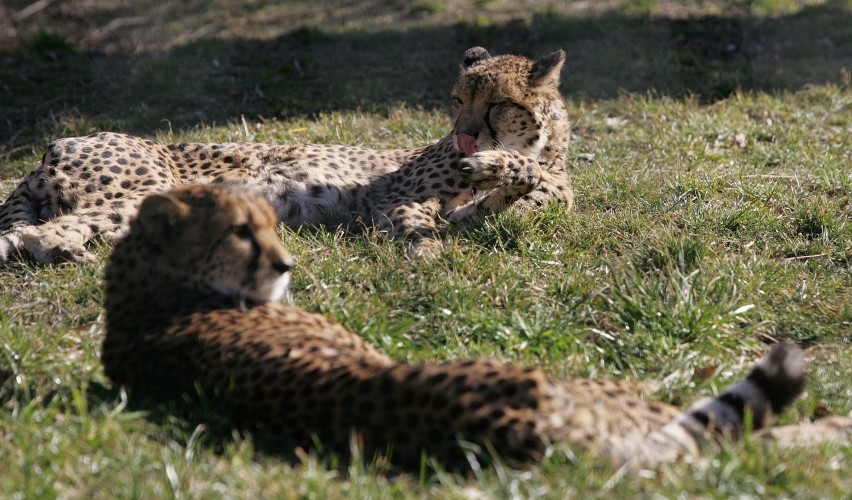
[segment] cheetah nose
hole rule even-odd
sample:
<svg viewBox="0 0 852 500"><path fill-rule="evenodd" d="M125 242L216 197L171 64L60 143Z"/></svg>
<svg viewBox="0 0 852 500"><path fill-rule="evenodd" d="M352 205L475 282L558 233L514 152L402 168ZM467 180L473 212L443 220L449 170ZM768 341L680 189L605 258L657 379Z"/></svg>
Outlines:
<svg viewBox="0 0 852 500"><path fill-rule="evenodd" d="M292 262L288 261L281 260L273 261L272 266L275 270L282 274L290 271L293 267Z"/></svg>
<svg viewBox="0 0 852 500"><path fill-rule="evenodd" d="M457 151L467 154L472 154L476 152L476 137L470 135L464 134L454 134L453 139L454 146Z"/></svg>

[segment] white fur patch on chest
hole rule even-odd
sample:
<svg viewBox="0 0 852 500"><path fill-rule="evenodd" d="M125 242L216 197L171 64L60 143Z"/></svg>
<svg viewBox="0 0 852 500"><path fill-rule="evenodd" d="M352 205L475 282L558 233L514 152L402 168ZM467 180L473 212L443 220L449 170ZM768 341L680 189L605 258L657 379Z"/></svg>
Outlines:
<svg viewBox="0 0 852 500"><path fill-rule="evenodd" d="M549 139L549 135L546 129L542 129L539 134L538 140L531 146L527 147L527 151L520 151L523 155L529 158L534 159L538 159L542 151L547 144Z"/></svg>

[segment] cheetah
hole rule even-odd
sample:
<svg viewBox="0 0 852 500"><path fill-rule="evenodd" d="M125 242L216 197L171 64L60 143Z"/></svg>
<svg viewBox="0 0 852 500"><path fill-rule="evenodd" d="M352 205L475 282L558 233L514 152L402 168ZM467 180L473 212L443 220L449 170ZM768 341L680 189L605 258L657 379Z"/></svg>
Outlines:
<svg viewBox="0 0 852 500"><path fill-rule="evenodd" d="M622 465L649 467L698 454L704 442L741 436L746 409L750 410L754 430L764 428L802 392L805 379L803 353L791 344L777 344L741 381L717 397L700 402L686 411L640 398L629 383L603 380L560 380L537 368L522 368L487 358L436 364L397 363L357 335L322 316L277 301L286 290L293 262L275 233L277 216L263 195L234 187L190 185L146 197L127 234L116 245L106 269L105 309L106 331L102 351L103 370L115 386L125 386L131 398L192 404L202 398L240 428L273 436L294 447L347 453L354 438L366 457L385 457L398 467L417 467L425 453L445 467L466 467L465 449L489 450L510 464L541 460L549 444L561 442L583 446ZM775 428L787 442L850 441L852 419L836 417L815 423Z"/></svg>
<svg viewBox="0 0 852 500"><path fill-rule="evenodd" d="M460 75L452 90L454 125L452 132L432 145L410 150L375 150L343 145L273 145L247 142L158 144L146 139L108 132L58 140L50 145L39 166L15 189L0 208L0 267L22 246L40 263L94 260L85 244L94 237L114 239L122 235L144 196L184 184L231 184L249 186L263 193L275 208L279 220L290 227L317 225L329 220L366 222L391 238L407 241L412 255L433 255L441 245L436 235L443 224L467 222L508 208L525 211L556 199L570 208L574 198L565 163L570 134L569 122L558 87L565 56L561 50L537 60L511 55L491 56L484 48L476 47L464 52Z"/></svg>

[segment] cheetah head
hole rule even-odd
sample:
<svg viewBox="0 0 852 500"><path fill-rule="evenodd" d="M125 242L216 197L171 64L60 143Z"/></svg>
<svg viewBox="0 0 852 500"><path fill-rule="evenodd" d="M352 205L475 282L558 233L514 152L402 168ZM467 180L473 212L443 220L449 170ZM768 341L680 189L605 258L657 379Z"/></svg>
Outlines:
<svg viewBox="0 0 852 500"><path fill-rule="evenodd" d="M453 89L454 143L459 152L467 154L485 150L498 149L515 150L528 157L537 159L547 144L551 134L551 122L566 119L563 103L558 89L561 70L565 60L565 52L560 50L535 61L523 57L510 55L492 56L482 47L474 47L465 52L461 68L461 74Z"/></svg>
<svg viewBox="0 0 852 500"><path fill-rule="evenodd" d="M138 232L144 241L143 246L156 255L151 261L153 268L146 271L155 281L168 280L184 288L189 287L202 292L261 302L277 300L286 292L292 260L275 233L278 218L265 198L253 192L221 186L199 186L189 185L161 194L152 195L144 200L131 232Z"/></svg>

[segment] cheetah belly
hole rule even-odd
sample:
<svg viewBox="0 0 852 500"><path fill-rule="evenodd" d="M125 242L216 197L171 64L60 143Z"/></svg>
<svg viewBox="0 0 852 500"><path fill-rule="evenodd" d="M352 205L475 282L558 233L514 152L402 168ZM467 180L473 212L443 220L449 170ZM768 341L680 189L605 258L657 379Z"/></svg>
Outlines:
<svg viewBox="0 0 852 500"><path fill-rule="evenodd" d="M272 204L281 221L291 227L320 224L324 222L342 222L368 216L372 187L384 176L396 171L402 162L398 157L402 151L376 151L346 147L327 147L312 145L303 145L290 158L276 162L262 164L253 175L243 179L242 183L259 190Z"/></svg>

